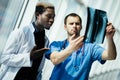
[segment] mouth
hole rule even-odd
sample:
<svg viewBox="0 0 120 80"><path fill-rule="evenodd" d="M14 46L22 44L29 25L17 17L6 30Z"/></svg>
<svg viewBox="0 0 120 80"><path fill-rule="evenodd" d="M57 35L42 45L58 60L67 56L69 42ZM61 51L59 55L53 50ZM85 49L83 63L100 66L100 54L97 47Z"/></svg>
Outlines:
<svg viewBox="0 0 120 80"><path fill-rule="evenodd" d="M72 29L72 32L76 33L77 31L74 29Z"/></svg>
<svg viewBox="0 0 120 80"><path fill-rule="evenodd" d="M48 30L49 30L51 26L52 25L48 25L44 28Z"/></svg>
<svg viewBox="0 0 120 80"><path fill-rule="evenodd" d="M48 24L48 26L52 26L52 22L51 24Z"/></svg>

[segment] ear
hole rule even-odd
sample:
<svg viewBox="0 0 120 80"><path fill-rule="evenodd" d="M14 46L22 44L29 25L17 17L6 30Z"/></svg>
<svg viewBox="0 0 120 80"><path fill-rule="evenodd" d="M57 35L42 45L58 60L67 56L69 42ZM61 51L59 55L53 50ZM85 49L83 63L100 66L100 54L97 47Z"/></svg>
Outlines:
<svg viewBox="0 0 120 80"><path fill-rule="evenodd" d="M35 17L39 16L39 14L37 11L35 15L37 16Z"/></svg>
<svg viewBox="0 0 120 80"><path fill-rule="evenodd" d="M40 13L36 12L36 15L35 13L36 16L36 20L40 15Z"/></svg>
<svg viewBox="0 0 120 80"><path fill-rule="evenodd" d="M64 29L67 30L67 27L64 23Z"/></svg>
<svg viewBox="0 0 120 80"><path fill-rule="evenodd" d="M81 30L82 28L82 23L81 25Z"/></svg>

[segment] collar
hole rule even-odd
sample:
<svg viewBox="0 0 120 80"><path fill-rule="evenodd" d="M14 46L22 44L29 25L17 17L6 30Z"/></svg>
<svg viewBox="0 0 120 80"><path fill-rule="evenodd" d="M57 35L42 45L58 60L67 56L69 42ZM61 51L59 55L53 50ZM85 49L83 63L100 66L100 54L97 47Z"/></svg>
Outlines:
<svg viewBox="0 0 120 80"><path fill-rule="evenodd" d="M39 29L38 31L36 24L35 26L35 22L32 23L35 30L34 32L39 32Z"/></svg>

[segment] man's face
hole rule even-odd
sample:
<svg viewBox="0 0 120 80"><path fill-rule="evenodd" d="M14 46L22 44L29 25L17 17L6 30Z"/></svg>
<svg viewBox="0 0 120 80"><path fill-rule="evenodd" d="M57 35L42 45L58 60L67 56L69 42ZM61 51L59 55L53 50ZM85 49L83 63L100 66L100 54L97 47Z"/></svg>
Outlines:
<svg viewBox="0 0 120 80"><path fill-rule="evenodd" d="M45 12L44 12L38 16L38 23L44 27L46 29L50 29L50 28L52 25L54 21L55 13L54 9L48 8L47 8Z"/></svg>
<svg viewBox="0 0 120 80"><path fill-rule="evenodd" d="M69 16L67 19L65 27L64 25L66 32L67 30L68 35L70 35L70 36L74 34L77 36L80 34L80 30L82 29L81 21L80 23L79 17L75 16L77 17Z"/></svg>

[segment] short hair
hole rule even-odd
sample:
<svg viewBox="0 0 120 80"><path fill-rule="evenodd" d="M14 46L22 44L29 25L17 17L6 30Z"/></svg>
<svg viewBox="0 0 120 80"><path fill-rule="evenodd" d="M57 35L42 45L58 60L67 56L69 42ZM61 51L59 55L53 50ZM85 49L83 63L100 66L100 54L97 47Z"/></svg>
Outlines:
<svg viewBox="0 0 120 80"><path fill-rule="evenodd" d="M47 8L54 9L54 5L48 2L38 2L36 5L35 12L35 16L38 16L36 15L41 14L46 11Z"/></svg>
<svg viewBox="0 0 120 80"><path fill-rule="evenodd" d="M67 15L64 20L64 24L66 25L67 19L69 16L76 17L78 17L80 21L80 23L82 23L82 19L81 18L78 14L74 13L71 13Z"/></svg>

